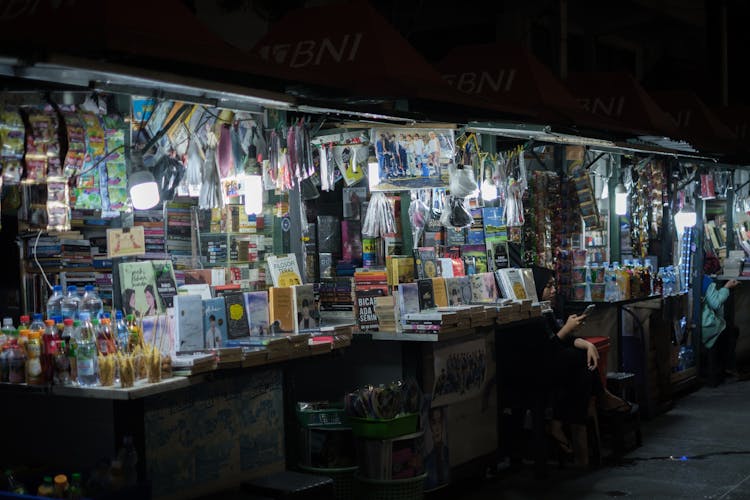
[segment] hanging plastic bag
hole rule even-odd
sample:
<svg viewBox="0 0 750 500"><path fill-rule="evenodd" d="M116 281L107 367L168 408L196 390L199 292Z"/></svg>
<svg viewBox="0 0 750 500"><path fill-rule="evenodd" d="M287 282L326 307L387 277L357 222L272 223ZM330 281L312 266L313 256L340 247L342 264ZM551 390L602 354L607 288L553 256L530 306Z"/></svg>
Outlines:
<svg viewBox="0 0 750 500"><path fill-rule="evenodd" d="M478 188L472 168L464 168L453 165L449 165L450 185L450 189L451 195L460 198L476 195Z"/></svg>
<svg viewBox="0 0 750 500"><path fill-rule="evenodd" d="M424 231L427 221L430 216L430 207L423 201L421 192L412 192L412 197L409 209L409 216L412 232L413 248L417 248L420 239Z"/></svg>
<svg viewBox="0 0 750 500"><path fill-rule="evenodd" d="M526 172L523 150L519 148L508 163L509 168L506 186L506 218L508 227L514 227L523 226L524 222L524 213L522 200L523 194L527 187Z"/></svg>
<svg viewBox="0 0 750 500"><path fill-rule="evenodd" d="M391 205L384 193L377 192L372 195L362 227L362 235L369 238L376 238L388 234L396 233L396 225L394 216Z"/></svg>
<svg viewBox="0 0 750 500"><path fill-rule="evenodd" d="M471 226L473 219L472 215L465 206L464 198L460 198L452 195L447 198L446 208L441 215L441 223L444 227L451 228L458 230Z"/></svg>

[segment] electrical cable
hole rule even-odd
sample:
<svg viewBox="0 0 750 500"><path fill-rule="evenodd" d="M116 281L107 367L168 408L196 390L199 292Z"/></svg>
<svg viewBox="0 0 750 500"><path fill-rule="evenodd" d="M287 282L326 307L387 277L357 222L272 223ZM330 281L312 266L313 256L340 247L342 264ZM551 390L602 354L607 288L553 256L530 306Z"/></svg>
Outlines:
<svg viewBox="0 0 750 500"><path fill-rule="evenodd" d="M41 272L43 278L50 290L53 290L53 287L49 281L43 268L39 262L37 256L37 248L39 240L44 230L39 229L32 251L35 263Z"/></svg>

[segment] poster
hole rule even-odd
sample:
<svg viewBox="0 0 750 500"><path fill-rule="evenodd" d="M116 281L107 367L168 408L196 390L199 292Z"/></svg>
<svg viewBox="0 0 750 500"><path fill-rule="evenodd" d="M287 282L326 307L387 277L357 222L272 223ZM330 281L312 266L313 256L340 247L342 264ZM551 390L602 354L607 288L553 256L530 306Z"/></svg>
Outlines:
<svg viewBox="0 0 750 500"><path fill-rule="evenodd" d="M449 346L434 351L434 383L432 406L448 405L457 402L480 396L486 382L487 356L485 340L481 339Z"/></svg>
<svg viewBox="0 0 750 500"><path fill-rule="evenodd" d="M131 228L111 229L107 229L107 241L108 257L111 258L141 255L146 253L144 226L135 226Z"/></svg>
<svg viewBox="0 0 750 500"><path fill-rule="evenodd" d="M429 395L425 395L422 408L422 420L425 424L424 432L425 444L425 452L424 465L427 476L425 480L425 490L430 491L449 484L450 480L450 458L447 429L447 420L448 406L432 406L432 400Z"/></svg>
<svg viewBox="0 0 750 500"><path fill-rule="evenodd" d="M424 187L439 187L445 184L442 177L453 162L455 151L454 131L450 129L406 128L374 128L371 133L371 140L374 146L378 163L379 184L388 184L411 188Z"/></svg>

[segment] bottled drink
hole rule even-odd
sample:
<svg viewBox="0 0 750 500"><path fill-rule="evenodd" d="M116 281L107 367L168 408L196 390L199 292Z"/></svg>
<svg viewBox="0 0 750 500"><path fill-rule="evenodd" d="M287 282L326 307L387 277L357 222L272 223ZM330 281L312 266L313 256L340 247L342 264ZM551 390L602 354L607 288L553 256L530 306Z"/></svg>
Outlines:
<svg viewBox="0 0 750 500"><path fill-rule="evenodd" d="M8 382L8 373L9 369L8 358L8 346L7 344L0 347L0 382Z"/></svg>
<svg viewBox="0 0 750 500"><path fill-rule="evenodd" d="M0 329L0 348L11 338L15 337L17 334L17 332L13 326L12 318L8 317L3 319L2 329Z"/></svg>
<svg viewBox="0 0 750 500"><path fill-rule="evenodd" d="M115 315L116 319L115 328L117 345L121 351L125 352L127 351L128 343L129 332L128 327L124 320L122 312L118 310Z"/></svg>
<svg viewBox="0 0 750 500"><path fill-rule="evenodd" d="M62 340L56 341L57 347L54 363L54 374L53 381L55 385L69 385L71 382L71 373L70 360L68 356L66 341Z"/></svg>
<svg viewBox="0 0 750 500"><path fill-rule="evenodd" d="M84 312L80 314L81 322L78 334L76 351L78 383L82 386L92 386L98 384L98 374L97 369L98 357L96 343L96 338L93 326L90 320L89 313Z"/></svg>
<svg viewBox="0 0 750 500"><path fill-rule="evenodd" d="M43 483L38 487L37 491L37 495L41 497L52 497L54 493L54 487L52 477L46 475L43 479Z"/></svg>
<svg viewBox="0 0 750 500"><path fill-rule="evenodd" d="M86 285L84 295L80 305L80 309L79 312L88 312L92 320L100 318L103 312L103 302L99 297L93 285Z"/></svg>
<svg viewBox="0 0 750 500"><path fill-rule="evenodd" d="M71 500L80 500L82 497L82 484L81 477L80 473L73 473L71 477L71 481L70 485L68 489L68 498Z"/></svg>
<svg viewBox="0 0 750 500"><path fill-rule="evenodd" d="M133 314L127 315L127 322L129 334L128 343L128 352L132 352L137 346L141 345L141 335L140 330Z"/></svg>
<svg viewBox="0 0 750 500"><path fill-rule="evenodd" d="M32 332L39 332L40 338L43 333L45 329L45 324L43 320L43 315L40 313L33 314L33 319L29 329Z"/></svg>
<svg viewBox="0 0 750 500"><path fill-rule="evenodd" d="M26 382L30 385L44 385L44 377L41 360L41 341L40 334L37 330L29 333L29 339L26 345Z"/></svg>
<svg viewBox="0 0 750 500"><path fill-rule="evenodd" d="M57 352L57 334L54 320L49 319L45 321L45 330L42 336L42 366L44 377L44 382L49 383L53 382L55 357Z"/></svg>
<svg viewBox="0 0 750 500"><path fill-rule="evenodd" d="M6 354L8 362L8 381L11 383L20 384L25 382L26 376L26 355L22 348L18 344L17 339L11 339L9 343L7 352Z"/></svg>
<svg viewBox="0 0 750 500"><path fill-rule="evenodd" d="M22 330L28 330L30 327L30 316L26 315L22 315L21 317L20 315L20 323L18 329L19 333Z"/></svg>
<svg viewBox="0 0 750 500"><path fill-rule="evenodd" d="M6 480L8 487L8 491L18 494L26 494L27 492L25 486L20 482L16 480L11 470L9 469L5 471Z"/></svg>
<svg viewBox="0 0 750 500"><path fill-rule="evenodd" d="M64 297L62 291L62 285L55 285L53 288L53 295L48 299L47 304L46 315L47 313L47 319L52 319L57 316L62 316L62 301Z"/></svg>
<svg viewBox="0 0 750 500"><path fill-rule="evenodd" d="M67 287L67 293L61 302L61 310L63 318L78 319L78 315L80 307L80 298L79 298L76 286L72 285Z"/></svg>
<svg viewBox="0 0 750 500"><path fill-rule="evenodd" d="M62 499L68 498L68 488L69 488L67 476L63 474L60 474L54 477L54 497Z"/></svg>
<svg viewBox="0 0 750 500"><path fill-rule="evenodd" d="M114 339L111 329L111 323L108 318L104 318L100 321L100 325L97 334L97 340L100 353L104 355L115 354L116 350Z"/></svg>
<svg viewBox="0 0 750 500"><path fill-rule="evenodd" d="M71 335L68 342L68 348L67 352L70 368L71 379L74 383L78 383L77 356L77 348L80 331L80 321L76 320L72 322L72 326L70 330ZM66 322L71 320L67 319Z"/></svg>

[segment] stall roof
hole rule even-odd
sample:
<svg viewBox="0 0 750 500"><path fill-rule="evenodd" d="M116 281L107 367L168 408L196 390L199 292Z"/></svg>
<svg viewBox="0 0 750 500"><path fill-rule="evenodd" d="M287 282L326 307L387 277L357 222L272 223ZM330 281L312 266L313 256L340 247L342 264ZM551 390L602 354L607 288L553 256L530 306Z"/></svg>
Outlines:
<svg viewBox="0 0 750 500"><path fill-rule="evenodd" d="M632 75L624 72L591 72L587 73L571 73L566 83L571 92L586 110L594 114L617 120L638 133L641 139L659 146L694 153L694 148L686 142L674 139L679 137L677 127L673 119L663 111L635 79Z"/></svg>
<svg viewBox="0 0 750 500"><path fill-rule="evenodd" d="M521 107L510 103L495 103L461 94L444 82L437 71L415 50L401 34L366 1L356 0L352 2L330 4L291 11L272 27L253 49L254 53L275 68L275 74L289 80L339 89L340 94L375 98L428 100L485 111L484 115L499 114L527 117L536 115Z"/></svg>
<svg viewBox="0 0 750 500"><path fill-rule="evenodd" d="M657 103L672 116L680 131L688 140L707 152L728 155L734 155L739 149L736 137L732 132L693 92L684 90L674 90L672 91L657 91L650 93Z"/></svg>
<svg viewBox="0 0 750 500"><path fill-rule="evenodd" d="M436 66L443 78L459 91L471 95L481 96L494 102L511 103L536 111L541 119L550 123L572 125L580 129L587 128L633 135L633 130L614 120L587 112L576 100L570 92L547 67L542 64L529 50L509 42L501 42L492 44L470 45L454 48Z"/></svg>

